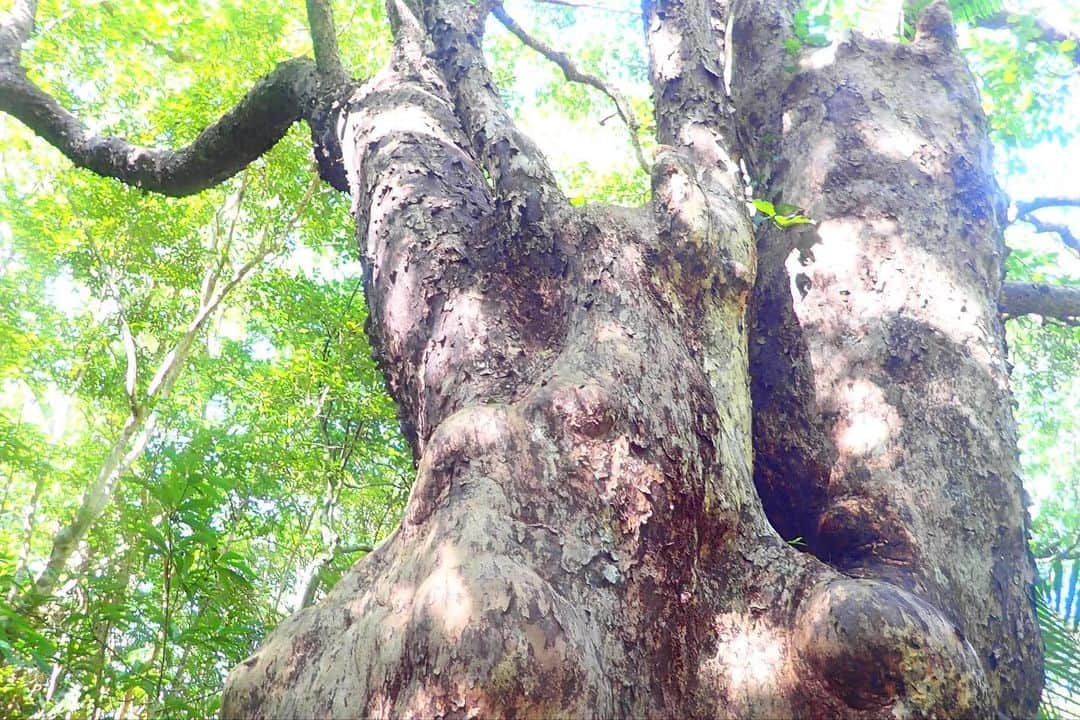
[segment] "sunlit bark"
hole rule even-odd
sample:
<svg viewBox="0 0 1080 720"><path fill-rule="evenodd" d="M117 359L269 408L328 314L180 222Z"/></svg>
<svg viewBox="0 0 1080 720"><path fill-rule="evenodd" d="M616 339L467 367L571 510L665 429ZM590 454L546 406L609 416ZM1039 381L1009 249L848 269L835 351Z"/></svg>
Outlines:
<svg viewBox="0 0 1080 720"><path fill-rule="evenodd" d="M225 717L461 715L558 717L980 717L1032 715L1040 684L1036 634L997 301L1001 272L999 202L972 82L949 40L948 17L937 7L914 45L852 39L826 64L788 72L784 6L674 0L647 6L646 24L661 150L653 167L653 200L640 210L569 208L539 151L517 131L497 98L478 47L485 7L444 2L394 6L398 45L391 67L342 102L338 137L366 264L371 336L420 462L403 526L343 579L323 602L290 618L229 677ZM801 234L751 230L739 163L743 156L763 187L799 202L819 223ZM944 98L931 107L912 89L933 82ZM852 262L890 274L886 284L873 279ZM757 489L752 472L752 429L757 430ZM802 534L808 553L783 541ZM752 291L758 245L760 289Z"/></svg>
<svg viewBox="0 0 1080 720"><path fill-rule="evenodd" d="M479 49L490 2L390 1L396 46L390 66L363 86L343 84L327 2L308 2L319 72L249 118L296 118L290 92L302 85L322 176L352 197L370 310L369 334L420 464L402 527L347 574L322 602L291 617L231 674L224 696L224 717L395 717L399 716L971 718L1032 716L1041 686L1041 666L1000 314L1005 206L992 175L985 125L971 77L957 50L945 2L926 9L913 42L892 41L887 22L817 52L791 43L795 3L782 0L660 0L643 7L660 148L652 168L653 197L642 209L571 208L539 149L512 123ZM74 122L23 81L17 49L32 25L33 4L23 1L5 27L0 102L84 166L138 185L142 176L114 166L143 152L81 156L57 129ZM759 195L797 205L816 222L794 231L752 226L746 210L746 175Z"/></svg>

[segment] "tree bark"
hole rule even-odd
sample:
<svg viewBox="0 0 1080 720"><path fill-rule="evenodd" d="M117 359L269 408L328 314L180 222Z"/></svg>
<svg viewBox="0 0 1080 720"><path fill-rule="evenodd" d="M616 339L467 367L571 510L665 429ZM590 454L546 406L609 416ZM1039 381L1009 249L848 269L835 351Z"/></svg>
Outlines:
<svg viewBox="0 0 1080 720"><path fill-rule="evenodd" d="M323 178L351 194L365 269L372 341L420 466L401 528L354 567L320 604L293 615L230 675L223 699L224 717L516 716L543 717L933 718L1033 717L1041 688L1041 660L1001 318L1004 201L991 173L990 149L974 83L956 47L947 5L941 0L924 11L911 44L856 34L819 52L800 47L793 33L797 3L787 0L654 0L643 7L660 149L652 168L653 198L641 209L571 208L539 150L516 127L499 99L479 45L492 1L390 0L396 51L387 69L361 87L345 82L327 2L308 1L318 61L285 64L184 151L150 151L93 135L27 79L19 61L37 3L21 0L0 28L0 108L16 115L85 168L164 193L185 194L220 181L266 150L297 117L309 119ZM755 230L746 212L746 175L762 197L799 206L815 223L783 232L767 221ZM1026 300L1008 291L1004 306ZM168 372L150 386L168 388Z"/></svg>
<svg viewBox="0 0 1080 720"><path fill-rule="evenodd" d="M1054 286L1036 283L1005 283L999 305L1002 311L1012 316L1033 314L1074 324L1080 322L1080 287L1062 286Z"/></svg>
<svg viewBox="0 0 1080 720"><path fill-rule="evenodd" d="M673 0L645 8L659 139L651 205L635 210L569 207L539 151L515 128L499 100L478 47L487 5L435 0L391 6L397 46L389 68L339 101L324 127L337 129L323 174L347 179L366 265L371 337L420 465L402 527L348 573L323 602L290 618L228 678L224 717L512 716L541 717L1032 717L1042 682L1001 320L1001 204L973 82L951 40L951 22L942 4L928 10L913 45L852 37L827 57L789 58L790 9L782 3ZM751 228L741 181L742 156L767 192L803 206L818 224L798 234ZM784 542L802 535L809 553Z"/></svg>
<svg viewBox="0 0 1080 720"><path fill-rule="evenodd" d="M33 82L19 65L2 61L4 47L0 44L0 109L13 115L62 152L77 165L103 176L112 177L139 188L177 197L194 194L218 184L231 177L272 148L307 111L318 84L311 62L303 58L283 62L253 87L237 105L216 122L204 129L192 143L177 151L143 148L116 137L97 135Z"/></svg>
<svg viewBox="0 0 1080 720"><path fill-rule="evenodd" d="M976 651L998 712L1009 718L1034 714L1040 685L1041 649L1031 607L1032 562L1027 547L1014 422L1011 414L1003 326L996 306L1003 280L1005 201L994 180L986 131L974 82L958 50L945 3L933 4L919 19L915 43L904 44L853 37L822 52L802 52L790 60L795 72L753 64L764 48L777 53L790 32L793 7L780 5L779 23L761 22L767 15L749 1L735 22L736 57L748 56L752 70L735 79L735 97L759 154L755 159L766 191L802 208L817 221L814 228L785 235L769 228L759 237L762 271L754 294L751 349L754 366L756 478L768 514L782 534L803 536L811 552L849 575L884 579L938 607Z"/></svg>

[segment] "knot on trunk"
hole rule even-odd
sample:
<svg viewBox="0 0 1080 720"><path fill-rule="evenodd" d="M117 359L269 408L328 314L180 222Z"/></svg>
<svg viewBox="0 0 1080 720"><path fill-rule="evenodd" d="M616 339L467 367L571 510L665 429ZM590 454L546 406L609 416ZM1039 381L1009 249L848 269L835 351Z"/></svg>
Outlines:
<svg viewBox="0 0 1080 720"><path fill-rule="evenodd" d="M959 631L941 613L909 593L885 582L844 578L821 585L802 606L797 621L795 642L800 658L809 665L831 693L855 710L891 709L892 716L919 718L941 717L977 719L990 716L988 684L975 652Z"/></svg>

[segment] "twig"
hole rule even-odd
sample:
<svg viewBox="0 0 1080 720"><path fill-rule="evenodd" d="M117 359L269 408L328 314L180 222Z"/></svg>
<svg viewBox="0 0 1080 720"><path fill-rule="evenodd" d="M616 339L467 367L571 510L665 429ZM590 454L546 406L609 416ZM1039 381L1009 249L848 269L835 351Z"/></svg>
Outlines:
<svg viewBox="0 0 1080 720"><path fill-rule="evenodd" d="M651 168L644 156L637 133L640 125L633 112L621 94L607 86L603 80L596 76L582 71L572 61L566 53L557 50L529 34L515 21L507 13L501 4L496 4L491 11L503 25L524 44L545 57L559 67L567 80L588 85L602 92L612 100L619 116L627 127L631 143L638 161L643 171L649 173Z"/></svg>
<svg viewBox="0 0 1080 720"><path fill-rule="evenodd" d="M1069 227L1063 224L1046 222L1039 219L1032 214L1028 213L1020 216L1018 219L1031 225L1037 233L1053 233L1058 234L1064 244L1074 251L1080 254L1080 240L1074 235Z"/></svg>
<svg viewBox="0 0 1080 720"><path fill-rule="evenodd" d="M554 5L579 9L586 9L612 13L636 16L640 16L640 11L610 7L608 6L583 2L574 2L570 0L532 0L537 3Z"/></svg>

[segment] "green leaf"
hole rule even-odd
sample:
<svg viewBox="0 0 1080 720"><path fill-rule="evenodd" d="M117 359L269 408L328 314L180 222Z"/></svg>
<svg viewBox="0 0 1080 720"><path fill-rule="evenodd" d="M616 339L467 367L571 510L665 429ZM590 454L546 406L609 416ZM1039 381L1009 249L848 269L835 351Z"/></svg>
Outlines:
<svg viewBox="0 0 1080 720"><path fill-rule="evenodd" d="M754 198L752 202L755 208L760 212L768 217L772 217L776 215L776 210L774 206L771 202L761 199Z"/></svg>
<svg viewBox="0 0 1080 720"><path fill-rule="evenodd" d="M813 224L813 220L807 217L800 215L777 215L772 218L778 227L785 229L796 226L801 225Z"/></svg>

